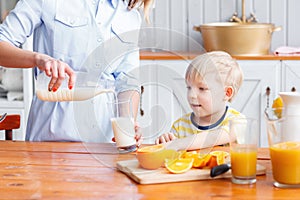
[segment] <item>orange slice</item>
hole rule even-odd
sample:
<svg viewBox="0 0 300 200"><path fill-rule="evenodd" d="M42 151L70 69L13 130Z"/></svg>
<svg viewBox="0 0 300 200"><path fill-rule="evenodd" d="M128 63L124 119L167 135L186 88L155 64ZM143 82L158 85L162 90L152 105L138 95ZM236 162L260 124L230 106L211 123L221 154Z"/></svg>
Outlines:
<svg viewBox="0 0 300 200"><path fill-rule="evenodd" d="M209 154L199 154L199 156L198 157L194 159L193 167L198 168L202 168L207 166L210 162L212 158L213 157Z"/></svg>
<svg viewBox="0 0 300 200"><path fill-rule="evenodd" d="M209 164L213 167L217 165L225 164L227 160L228 156L229 158L229 153L225 151L213 151L209 153L211 154L210 155L214 156L213 157L213 161L214 159L213 163Z"/></svg>
<svg viewBox="0 0 300 200"><path fill-rule="evenodd" d="M199 153L196 151L187 151L189 152L184 152L182 156L184 158L193 158L198 157Z"/></svg>
<svg viewBox="0 0 300 200"><path fill-rule="evenodd" d="M165 165L166 169L170 172L176 174L183 173L191 169L193 165L194 159L195 158L180 158L178 159L166 160Z"/></svg>
<svg viewBox="0 0 300 200"><path fill-rule="evenodd" d="M193 158L194 160L193 167L196 167L194 166L195 162L197 162L198 161L199 163L199 153L196 151L187 151L189 152L184 152L181 157L182 158Z"/></svg>
<svg viewBox="0 0 300 200"><path fill-rule="evenodd" d="M185 158L190 156L186 156L190 153L185 150L180 150L176 152L178 152L178 157L176 158Z"/></svg>
<svg viewBox="0 0 300 200"><path fill-rule="evenodd" d="M273 101L272 108L274 108L274 112L277 117L280 118L281 118L282 112L283 102L281 97L278 97Z"/></svg>
<svg viewBox="0 0 300 200"><path fill-rule="evenodd" d="M209 162L211 158L211 155L209 154L200 154L199 152L195 151L187 151L189 152L185 152L182 157L185 158L192 158L194 159L193 166L193 167L197 168L201 168L206 166Z"/></svg>

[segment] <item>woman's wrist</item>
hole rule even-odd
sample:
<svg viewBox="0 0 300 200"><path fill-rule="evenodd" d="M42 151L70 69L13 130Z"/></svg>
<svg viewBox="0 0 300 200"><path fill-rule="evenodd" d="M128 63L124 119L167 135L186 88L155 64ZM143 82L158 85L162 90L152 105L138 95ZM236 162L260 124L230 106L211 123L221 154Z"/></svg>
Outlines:
<svg viewBox="0 0 300 200"><path fill-rule="evenodd" d="M40 53L36 52L34 52L33 57L33 62L35 67L36 65L36 67L41 65L41 64L42 60L41 62L42 58L42 57Z"/></svg>

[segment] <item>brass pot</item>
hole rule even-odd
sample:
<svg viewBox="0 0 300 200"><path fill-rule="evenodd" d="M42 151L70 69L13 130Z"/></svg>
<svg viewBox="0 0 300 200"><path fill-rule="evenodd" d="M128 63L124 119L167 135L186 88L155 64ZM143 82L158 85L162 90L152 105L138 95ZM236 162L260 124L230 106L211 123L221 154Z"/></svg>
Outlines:
<svg viewBox="0 0 300 200"><path fill-rule="evenodd" d="M264 55L269 54L269 50L271 44L272 32L281 30L281 27L276 27L270 23L247 23L225 22L220 22L218 23L213 23L203 24L199 26L194 26L193 30L201 32L203 40L205 50L207 51L222 50L227 52L232 55Z"/></svg>

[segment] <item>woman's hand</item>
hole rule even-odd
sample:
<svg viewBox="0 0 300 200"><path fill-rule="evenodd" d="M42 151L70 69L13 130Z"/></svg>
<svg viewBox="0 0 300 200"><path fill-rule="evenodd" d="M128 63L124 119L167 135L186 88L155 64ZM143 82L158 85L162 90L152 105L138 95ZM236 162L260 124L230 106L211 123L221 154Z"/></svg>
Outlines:
<svg viewBox="0 0 300 200"><path fill-rule="evenodd" d="M68 89L72 89L74 85L76 77L76 75L71 67L67 64L62 61L58 60L55 59L47 55L43 54L36 54L36 66L42 71L44 71L47 76L51 77L51 79L48 86L48 90L51 91L55 92L61 85L64 80L67 76L66 76L67 74L69 78L68 83Z"/></svg>
<svg viewBox="0 0 300 200"><path fill-rule="evenodd" d="M148 23L150 22L149 17L149 12L151 7L154 2L154 0L129 0L128 7L129 10L133 9L139 2L141 7L142 4L143 6L144 17Z"/></svg>
<svg viewBox="0 0 300 200"><path fill-rule="evenodd" d="M173 133L167 132L169 133L166 133L162 135L156 139L155 144L166 143L174 140L177 139L175 135Z"/></svg>

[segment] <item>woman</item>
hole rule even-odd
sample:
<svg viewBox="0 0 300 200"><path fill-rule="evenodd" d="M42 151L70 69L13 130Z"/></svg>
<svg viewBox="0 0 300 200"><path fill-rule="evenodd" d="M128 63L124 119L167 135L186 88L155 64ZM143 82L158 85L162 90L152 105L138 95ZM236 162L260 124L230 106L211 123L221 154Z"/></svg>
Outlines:
<svg viewBox="0 0 300 200"><path fill-rule="evenodd" d="M5 67L24 68L30 68L35 67L35 75L45 72L50 78L48 87L49 91L56 92L67 76L68 78L68 88L73 89L75 82L75 71L83 71L95 75L95 73L104 80L116 80L123 83L128 80L127 74L133 69L139 65L139 54L137 46L137 33L141 24L140 13L134 7L139 3L144 3L144 12L146 18L152 0L132 0L127 3L121 0L57 0L20 0L0 27L0 65ZM103 142L110 141L112 137L110 122L111 111L108 109L107 102L113 98L112 94L105 94L88 101L80 102L53 102L41 101L34 95L27 124L26 140L33 141L70 141ZM134 89L126 87L117 88L119 98L131 98L136 115L139 99L139 93ZM33 52L24 50L19 48L31 34L33 37ZM136 139L140 141L140 134L137 134Z"/></svg>

